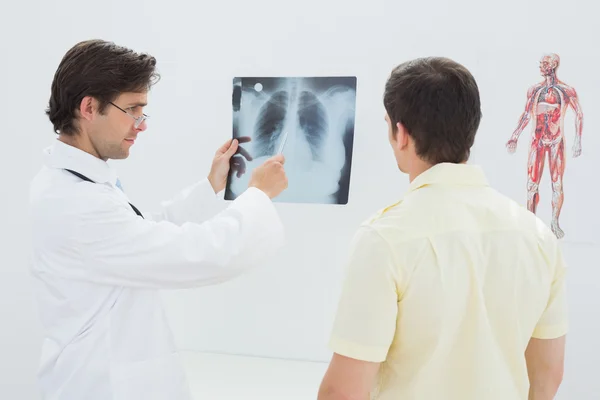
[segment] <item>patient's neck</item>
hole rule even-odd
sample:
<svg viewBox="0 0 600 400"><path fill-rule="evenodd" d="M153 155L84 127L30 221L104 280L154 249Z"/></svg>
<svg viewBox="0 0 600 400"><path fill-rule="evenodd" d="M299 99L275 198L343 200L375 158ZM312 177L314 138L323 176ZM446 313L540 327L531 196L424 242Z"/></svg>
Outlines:
<svg viewBox="0 0 600 400"><path fill-rule="evenodd" d="M433 164L428 163L417 157L415 157L410 163L408 172L409 178L409 182L411 182L418 176L433 166Z"/></svg>

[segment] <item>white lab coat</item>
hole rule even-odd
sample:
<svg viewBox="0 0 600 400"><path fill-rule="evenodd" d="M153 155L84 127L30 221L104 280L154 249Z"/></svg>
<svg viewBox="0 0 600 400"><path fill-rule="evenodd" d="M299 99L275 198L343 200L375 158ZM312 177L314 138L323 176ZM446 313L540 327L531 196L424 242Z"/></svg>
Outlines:
<svg viewBox="0 0 600 400"><path fill-rule="evenodd" d="M218 199L207 180L197 183L163 206L162 214L137 216L128 203L129 199L116 185L117 176L109 164L73 147L57 141L45 151L45 164L32 182L30 195L33 255L32 269L39 309L45 332L39 374L39 383L45 400L189 400L190 396L183 369L179 362L172 335L165 317L158 290L199 287L228 280L259 264L283 243L283 227L271 200L257 188L250 188L226 209L213 218L202 221L203 210ZM97 183L86 182L63 169L78 171Z"/></svg>

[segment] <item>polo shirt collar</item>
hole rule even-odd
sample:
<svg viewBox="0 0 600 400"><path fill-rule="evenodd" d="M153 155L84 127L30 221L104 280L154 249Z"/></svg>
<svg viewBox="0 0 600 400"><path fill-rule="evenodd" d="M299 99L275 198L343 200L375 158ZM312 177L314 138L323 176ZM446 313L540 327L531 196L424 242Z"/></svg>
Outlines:
<svg viewBox="0 0 600 400"><path fill-rule="evenodd" d="M106 162L86 152L56 139L53 144L44 150L44 155L45 163L49 168L60 169L70 169L83 175L97 183L108 183L115 185L117 181L117 175L115 170Z"/></svg>
<svg viewBox="0 0 600 400"><path fill-rule="evenodd" d="M440 163L433 166L416 177L409 185L407 192L411 192L428 185L439 184L461 186L490 186L481 167L476 165L449 163Z"/></svg>

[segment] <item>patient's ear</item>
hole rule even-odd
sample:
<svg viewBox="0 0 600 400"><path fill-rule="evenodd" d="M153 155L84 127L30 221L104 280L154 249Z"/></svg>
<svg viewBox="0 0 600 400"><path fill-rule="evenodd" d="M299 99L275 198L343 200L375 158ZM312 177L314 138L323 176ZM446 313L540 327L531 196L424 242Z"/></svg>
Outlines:
<svg viewBox="0 0 600 400"><path fill-rule="evenodd" d="M407 130L405 128L402 124L403 123L398 122L396 125L396 139L398 147L398 150L403 150L407 148L409 144L409 141L410 137Z"/></svg>

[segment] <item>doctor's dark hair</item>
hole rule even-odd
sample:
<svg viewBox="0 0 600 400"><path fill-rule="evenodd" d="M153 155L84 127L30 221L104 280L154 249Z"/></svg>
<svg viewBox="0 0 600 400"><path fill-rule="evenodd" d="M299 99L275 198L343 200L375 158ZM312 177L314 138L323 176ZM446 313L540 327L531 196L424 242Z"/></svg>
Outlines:
<svg viewBox="0 0 600 400"><path fill-rule="evenodd" d="M400 122L414 141L417 154L421 159L432 164L445 162L456 163L464 162L468 160L482 116L478 86L472 74L463 66L450 59L441 57L429 57L412 60L399 65L392 72L386 84L383 103L392 125L393 133L397 132L397 123Z"/></svg>
<svg viewBox="0 0 600 400"><path fill-rule="evenodd" d="M77 120L78 110L83 98L87 96L93 96L99 103L99 112L103 113L108 104L116 99L121 93L130 92L143 92L148 90L161 78L155 70L156 66L156 59L148 54L137 53L132 50L107 41L99 40L88 40L76 44L65 54L55 73L51 87L51 94L46 113L53 125L55 132L66 135L75 135L78 131Z"/></svg>

